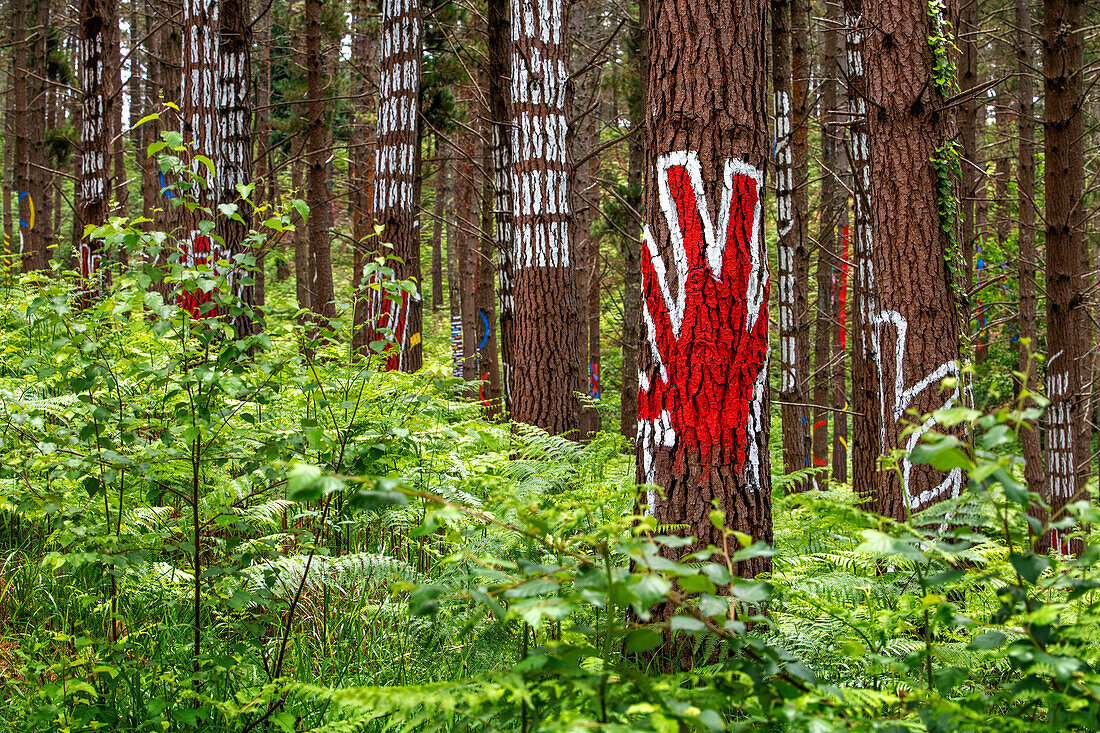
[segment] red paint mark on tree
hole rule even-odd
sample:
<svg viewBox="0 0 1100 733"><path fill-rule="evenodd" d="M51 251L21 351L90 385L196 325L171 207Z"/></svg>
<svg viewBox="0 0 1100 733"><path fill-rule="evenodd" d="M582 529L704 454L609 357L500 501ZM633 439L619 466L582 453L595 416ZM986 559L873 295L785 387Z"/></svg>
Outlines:
<svg viewBox="0 0 1100 733"><path fill-rule="evenodd" d="M201 235L195 237L190 244L190 250L187 252L188 243L184 244L185 250L181 258L181 265L191 268L207 265L212 267L217 260L221 249L209 236ZM195 318L218 317L218 310L216 306L203 312L203 306L213 300L213 293L200 290L194 291L181 291L177 296L176 302L179 307L187 311Z"/></svg>
<svg viewBox="0 0 1100 733"><path fill-rule="evenodd" d="M811 437L815 437L818 429L826 425L826 420L822 419L815 422L813 426ZM818 458L815 454L814 459L814 466L824 466L828 465L828 460L824 458Z"/></svg>
<svg viewBox="0 0 1100 733"><path fill-rule="evenodd" d="M760 233L762 174L740 161L727 161L719 209L716 213L706 202L698 157L691 152L666 155L657 165L661 202L668 225L677 274L676 293L666 281L666 268L647 227L646 238L649 257L642 257L642 280L645 317L655 364L649 374L642 375L637 417L657 427L657 445L690 448L712 464L733 463L737 471L744 466L750 440L748 425L754 400L761 399L768 354L767 259ZM676 433L670 442L668 427ZM717 227L711 224L718 212Z"/></svg>
<svg viewBox="0 0 1100 733"><path fill-rule="evenodd" d="M402 369L402 360L411 347L419 342L420 334L406 334L406 320L410 294L406 291L402 291L399 298L393 293L387 292L382 286L383 280L377 275L372 275L370 282L379 288L372 297L371 311L374 315L372 332L367 342L385 341L379 353L386 354L385 368L390 371Z"/></svg>
<svg viewBox="0 0 1100 733"><path fill-rule="evenodd" d="M842 226L842 253L840 267L840 276L836 296L838 312L839 334L839 347L842 351L846 349L846 314L849 268L849 247L850 243L848 226Z"/></svg>

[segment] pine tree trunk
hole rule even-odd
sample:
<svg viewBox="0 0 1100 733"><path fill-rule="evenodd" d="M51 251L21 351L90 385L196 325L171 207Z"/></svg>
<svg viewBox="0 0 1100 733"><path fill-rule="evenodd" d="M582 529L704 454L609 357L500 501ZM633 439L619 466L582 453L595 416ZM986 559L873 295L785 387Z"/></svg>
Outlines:
<svg viewBox="0 0 1100 733"><path fill-rule="evenodd" d="M81 0L78 51L78 66L82 93L81 106L79 177L74 189L75 217L74 226L82 230L85 225L98 225L107 219L110 193L107 166L110 160L110 120L117 97L111 94L107 84L106 69L111 35L106 26L118 20L109 16L109 0ZM82 282L81 303L86 306L97 296L101 265L104 259L103 242L81 236L78 263Z"/></svg>
<svg viewBox="0 0 1100 733"><path fill-rule="evenodd" d="M129 217L129 194L125 161L126 135L123 134L123 110L122 99L123 93L120 15L119 0L105 0L105 9L112 21L108 23L105 62L105 76L108 93L116 100L110 111L109 120L111 139L111 148L114 196L116 200L115 213Z"/></svg>
<svg viewBox="0 0 1100 733"><path fill-rule="evenodd" d="M383 0L378 140L376 156L374 211L376 222L383 227L382 241L393 245L394 273L397 280L415 280L418 291L422 290L418 209L420 158L419 92L421 53L421 13L419 0ZM394 341L392 354L387 361L388 368L414 372L421 368L423 361L421 341L422 319L422 296L403 293L400 300L381 298L373 316L379 327L391 330Z"/></svg>
<svg viewBox="0 0 1100 733"><path fill-rule="evenodd" d="M511 173L512 157L509 105L510 97L506 83L510 70L510 22L508 0L487 0L487 60L486 73L488 80L489 116L492 126L492 169L494 189L494 219L497 261L501 378L501 386L504 410L510 415L512 410L511 378L514 348L514 279L515 273L513 231L513 194Z"/></svg>
<svg viewBox="0 0 1100 733"><path fill-rule="evenodd" d="M974 314L969 296L974 276L974 254L979 245L978 211L979 193L984 187L981 177L983 165L978 140L979 121L984 128L984 120L979 120L979 110L984 116L984 107L979 95L969 95L963 99L958 108L958 122L962 156L959 201L960 239L964 276L960 286L960 300L966 326L964 334L968 342L972 340L971 325ZM973 89L979 84L978 71L978 0L959 0L959 31L957 43L960 53L958 73L960 89L965 92Z"/></svg>
<svg viewBox="0 0 1100 733"><path fill-rule="evenodd" d="M514 194L515 278L514 344L512 374L513 419L542 427L554 434L570 433L578 428L578 405L574 393L579 362L575 263L570 241L570 187L566 133L566 88L568 81L567 8L562 0L551 0L537 8L533 3L512 0L513 37L512 60L512 182Z"/></svg>
<svg viewBox="0 0 1100 733"><path fill-rule="evenodd" d="M183 102L181 108L184 141L191 144L191 154L206 156L216 161L218 150L218 89L219 59L218 4L216 0L184 0L183 23ZM216 240L200 231L198 222L211 218L200 209L191 213L183 206L174 208L180 218L182 261L186 267L212 266L223 254ZM207 168L196 161L191 168L196 186L189 191L188 196L210 211L215 210L217 199L217 182ZM211 300L210 293L181 291L176 302L194 317L218 314L208 304Z"/></svg>
<svg viewBox="0 0 1100 733"><path fill-rule="evenodd" d="M2 18L8 23L9 32L7 37L9 53L4 69L5 91L3 165L0 175L0 188L2 188L2 241L0 245L0 285L8 286L13 265L13 253L18 224L13 222L12 209L12 192L15 186L13 149L15 145L16 133L16 119L14 82L16 75L17 52L15 37L17 8L22 0L15 0L9 6L9 12Z"/></svg>
<svg viewBox="0 0 1100 733"><path fill-rule="evenodd" d="M452 203L447 226L446 241L446 254L448 297L448 302L451 332L452 375L457 378L463 378L464 356L464 338L462 318L462 299L461 276L459 270L459 251L464 234L460 222L460 201L463 197L460 193L461 185L460 181L461 165L456 161L451 161L451 174L447 180L446 196Z"/></svg>
<svg viewBox="0 0 1100 733"><path fill-rule="evenodd" d="M435 137L434 150L434 156L437 160L437 166L434 178L434 197L432 223L432 312L437 314L444 302L443 293L443 265L442 242L446 201L443 195L444 183L447 173L446 160L441 155L439 138L438 133Z"/></svg>
<svg viewBox="0 0 1100 733"><path fill-rule="evenodd" d="M1036 274L1037 270L1035 187L1036 171L1034 148L1034 50L1032 32L1031 3L1027 0L1015 0L1016 35L1015 48L1018 75L1016 107L1018 126L1018 150L1017 183L1019 227L1018 234L1019 356L1018 371L1026 376L1023 388L1034 394L1040 390L1036 361L1032 356L1038 353L1037 300ZM1040 445L1039 421L1031 421L1021 432L1021 448L1025 462L1024 473L1029 490L1041 496L1046 495L1046 472Z"/></svg>
<svg viewBox="0 0 1100 733"><path fill-rule="evenodd" d="M764 169L770 150L766 120L766 49L763 5L749 0L669 0L650 5L646 124L646 222L642 268L643 312L647 338L640 352L638 480L662 488L648 491L645 510L655 515L658 525L687 525L696 541L681 552L724 543L724 533L710 522L713 499L725 514L723 526L770 544L772 537L768 436L768 262L763 226ZM770 570L770 558L755 558L734 564L733 571L744 577Z"/></svg>
<svg viewBox="0 0 1100 733"><path fill-rule="evenodd" d="M307 221L297 218L294 236L294 261L296 300L298 309L307 312L313 312L312 291L310 281L310 262L309 241ZM296 195L300 195L303 190L306 140L298 148L291 164L292 172L292 186Z"/></svg>
<svg viewBox="0 0 1100 733"><path fill-rule="evenodd" d="M48 267L47 238L51 212L47 198L46 147L44 134L46 126L47 70L47 36L50 14L49 0L30 0L26 21L29 26L24 37L25 71L22 77L27 83L15 85L26 89L22 133L24 139L21 181L17 179L20 201L21 219L25 222L22 248L24 272L43 271Z"/></svg>
<svg viewBox="0 0 1100 733"><path fill-rule="evenodd" d="M1065 504L1088 498L1086 483L1089 471L1088 397L1086 391L1088 334L1087 289L1088 254L1085 237L1083 103L1083 0L1044 0L1043 37L1046 232L1047 356L1047 444L1048 494L1052 520L1062 519ZM1041 550L1050 547L1077 555L1084 548L1080 539L1070 541L1063 533L1054 529L1042 537Z"/></svg>
<svg viewBox="0 0 1100 733"><path fill-rule="evenodd" d="M479 396L488 416L495 417L500 413L502 392L500 365L498 359L496 297L495 279L498 272L496 262L497 243L494 228L494 186L491 177L493 148L491 141L491 121L481 117L481 138L489 143L483 145L482 166L482 193L480 200L479 250L476 263L477 273L475 292L478 317L477 329L478 339L478 377L482 382Z"/></svg>
<svg viewBox="0 0 1100 733"><path fill-rule="evenodd" d="M307 108L308 135L306 144L307 198L309 213L307 224L309 261L308 266L311 310L316 323L324 329L335 316L335 311L330 240L329 235L331 213L330 198L327 182L327 164L329 149L326 125L324 90L325 67L321 46L321 24L322 0L306 0L305 7L306 32Z"/></svg>
<svg viewBox="0 0 1100 733"><path fill-rule="evenodd" d="M158 12L155 21L161 26L158 35L158 75L164 102L174 104L179 108L182 104L182 81L183 77L182 62L182 28L175 20L181 12L181 6L178 0L165 0L157 4ZM154 168L158 183L158 195L155 209L154 224L156 231L167 232L175 229L180 214L172 205L167 193L163 191L162 179L155 159L149 162ZM178 113L170 107L161 107L157 130L181 130L183 122ZM166 296L168 288L163 283L153 284Z"/></svg>
<svg viewBox="0 0 1100 733"><path fill-rule="evenodd" d="M942 37L949 48L951 40L947 18L930 16L924 0L882 0L864 5L863 30L866 34L866 88L868 108L875 111L868 116L874 224L874 272L878 312L874 320L879 332L879 380L884 393L882 435L886 449L901 447L906 451L900 472L883 472L874 505L878 513L899 520L937 500L960 493L964 478L959 468L945 475L926 464L913 464L907 457L922 435L934 426L929 422L901 440L911 410L920 415L963 403L959 342L959 315L949 263L958 257L941 222L937 192L939 181L932 161L938 147L954 135L953 120L943 104L952 87L936 88L933 76L933 56L928 37ZM941 391L943 379L954 378L954 385Z"/></svg>
<svg viewBox="0 0 1100 733"><path fill-rule="evenodd" d="M14 229L12 247L17 256L9 265L9 272L14 272L21 268L26 269L29 263L29 246L33 244L33 233L30 229L32 202L28 197L30 184L29 167L31 142L29 136L29 84L13 83L11 91L11 105L13 120L13 180L14 194L13 209ZM13 72L14 79L26 79L30 71L30 58L32 47L28 25L29 21L28 12L30 0L15 0L12 4Z"/></svg>
<svg viewBox="0 0 1100 733"><path fill-rule="evenodd" d="M599 317L598 278L599 246L593 231L597 216L599 200L599 161L597 156L588 157L599 142L597 118L599 88L596 80L586 76L582 69L590 62L591 50L600 44L593 31L599 22L591 2L576 3L572 8L570 37L573 43L571 63L574 80L570 107L574 123L570 130L570 147L572 158L576 163L572 170L573 185L571 206L575 236L572 244L576 261L579 338L576 392L592 397L594 380L598 374L599 344L590 342L593 319ZM585 407L579 411L579 437L585 439L598 430L599 415L595 408Z"/></svg>
<svg viewBox="0 0 1100 733"><path fill-rule="evenodd" d="M807 296L809 254L795 226L794 209L794 182L791 97L792 79L790 27L791 0L773 0L771 6L774 113L776 122L775 171L778 276L778 322L780 335L779 390L785 473L790 473L810 467L811 446L807 386L809 375L802 371L809 351L808 309ZM806 490L810 484L800 480L791 490Z"/></svg>
<svg viewBox="0 0 1100 733"><path fill-rule="evenodd" d="M629 43L631 71L638 77L627 93L627 103L631 128L631 136L628 142L628 186L625 198L630 236L622 236L623 274L623 300L620 432L626 438L634 440L638 433L637 401L638 397L638 346L641 342L641 240L634 235L640 232L644 223L642 219L645 155L643 128L645 124L646 81L648 73L648 44L649 0L638 0L639 16Z"/></svg>
<svg viewBox="0 0 1100 733"><path fill-rule="evenodd" d="M253 183L253 151L251 97L251 16L247 0L219 0L219 127L217 165L217 190L220 205L237 205L236 214L241 220L221 215L218 219L218 232L223 239L224 257L230 265L229 280L242 309L250 310L259 303L256 285L256 263L260 263L260 253L250 248L246 242L252 219L251 206L242 199L237 187ZM239 339L253 334L262 328L262 321L255 320L249 312L230 316ZM252 201L259 199L262 194L254 190Z"/></svg>
<svg viewBox="0 0 1100 733"><path fill-rule="evenodd" d="M260 6L261 15L254 20L256 60L255 87L256 108L253 116L254 144L253 158L254 164L253 178L256 184L252 199L256 203L266 203L274 208L278 200L274 169L273 151L271 143L271 83L272 7ZM257 254L254 290L255 294L255 305L262 306L266 304L266 252L260 250Z"/></svg>
<svg viewBox="0 0 1100 733"><path fill-rule="evenodd" d="M353 126L351 137L353 170L351 198L352 206L353 264L352 282L355 289L352 347L356 353L366 355L370 353L369 345L374 336L372 321L372 292L364 288L363 269L378 244L370 236L373 232L373 215L375 168L372 154L376 147L376 141L368 130L368 120L374 104L373 90L377 80L376 58L378 19L376 3L358 0L354 6L352 68L357 79Z"/></svg>
<svg viewBox="0 0 1100 733"><path fill-rule="evenodd" d="M826 460L830 452L828 424L832 423L832 477L839 482L845 474L843 454L837 456L839 419L843 414L827 409L839 403L843 409L845 353L839 342L841 280L844 274L839 240L841 212L845 207L846 201L841 192L840 175L841 171L840 134L836 112L839 108L838 78L840 71L837 32L836 3L828 5L828 16L821 30L822 45L820 95L820 115L822 150L822 175L819 206L819 310L817 314L817 326L826 332L817 339L819 349L823 343L826 351L818 353L819 365L815 367L815 404L819 414L815 414L815 449L820 440L822 450L816 450L814 455ZM819 420L825 420L824 429L816 430ZM822 274L826 276L825 287L821 290ZM822 263L826 264L825 273L820 272ZM828 475L822 470L821 479Z"/></svg>

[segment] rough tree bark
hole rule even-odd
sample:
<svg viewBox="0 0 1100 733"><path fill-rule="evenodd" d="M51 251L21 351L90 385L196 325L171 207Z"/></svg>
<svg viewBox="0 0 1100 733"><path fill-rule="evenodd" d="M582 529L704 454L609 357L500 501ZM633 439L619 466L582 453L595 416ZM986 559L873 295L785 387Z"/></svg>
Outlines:
<svg viewBox="0 0 1100 733"><path fill-rule="evenodd" d="M1088 335L1087 292L1088 253L1085 239L1083 102L1084 0L1045 0L1043 7L1043 43L1046 234L1047 350L1047 384L1048 398L1046 439L1048 478L1047 498L1053 520L1059 520L1065 504L1089 497L1086 484L1089 471L1088 395L1086 389ZM1040 549L1053 548L1077 555L1084 548L1080 539L1069 540L1062 531L1052 530L1041 538Z"/></svg>
<svg viewBox="0 0 1100 733"><path fill-rule="evenodd" d="M442 232L444 225L443 220L446 203L443 193L444 189L443 183L447 174L446 160L441 155L439 134L434 137L434 157L436 161L436 172L434 178L434 195L431 244L432 252L432 313L437 313L443 305L443 273Z"/></svg>
<svg viewBox="0 0 1100 733"><path fill-rule="evenodd" d="M518 421L540 426L555 434L572 432L578 427L578 405L574 394L579 366L577 308L574 264L570 242L571 215L566 136L566 86L568 82L567 10L563 0L512 0L512 175L514 226L514 329L512 375L513 418Z"/></svg>
<svg viewBox="0 0 1100 733"><path fill-rule="evenodd" d="M1033 393L1039 392L1037 364L1032 357L1038 350L1036 271L1038 264L1035 236L1035 190L1036 168L1034 150L1034 50L1032 34L1031 3L1027 0L1015 0L1017 91L1016 107L1018 130L1017 188L1019 225L1018 234L1019 357L1018 370L1027 376L1022 387ZM1029 490L1040 496L1046 495L1046 473L1041 452L1038 420L1028 423L1021 434L1021 446L1025 463L1024 472Z"/></svg>
<svg viewBox="0 0 1100 733"><path fill-rule="evenodd" d="M874 505L877 513L903 521L912 512L962 490L962 470L953 470L946 476L926 464L914 465L907 457L922 435L933 427L931 419L900 443L911 410L920 415L963 402L959 341L959 316L948 260L957 261L949 235L940 224L937 171L932 161L938 147L953 136L954 121L944 101L951 88L948 80L935 81L931 37L944 39L943 51L950 54L950 28L945 17L930 14L924 0L882 0L864 5L862 29L866 34L866 83L875 249L873 253L877 306L874 318L879 334L879 379L882 395L880 436L887 449L902 447L906 453L900 472L882 472ZM955 382L944 394L940 382L951 377Z"/></svg>
<svg viewBox="0 0 1100 733"><path fill-rule="evenodd" d="M83 230L84 225L97 225L105 221L108 215L109 194L107 165L110 159L110 120L117 97L110 95L105 74L107 47L111 37L107 24L116 20L109 17L106 0L82 0L80 4L78 59L81 88L81 111L79 177L74 189L75 217L74 226ZM78 261L82 285L81 301L86 307L96 297L104 253L102 241L81 236Z"/></svg>
<svg viewBox="0 0 1100 733"><path fill-rule="evenodd" d="M419 97L421 53L421 13L419 0L383 0L381 43L381 63L378 126L378 146L375 156L375 184L374 211L376 222L383 227L382 241L393 245L395 277L399 280L414 280L419 291L421 284L419 221L418 215L420 155L419 142ZM420 370L423 360L421 341L422 303L420 295L401 294L400 299L385 297L381 290L373 312L375 327L388 330L393 341L387 360L387 368L412 372Z"/></svg>
<svg viewBox="0 0 1100 733"><path fill-rule="evenodd" d="M790 473L810 467L811 453L807 383L809 376L802 371L809 348L808 299L809 254L795 226L794 205L794 178L792 142L792 77L790 31L790 0L772 0L771 7L772 72L776 133L775 156L776 220L778 239L778 317L780 352L779 358L781 415L785 472ZM799 481L792 490L809 489L809 482Z"/></svg>
<svg viewBox="0 0 1100 733"><path fill-rule="evenodd" d="M654 514L659 525L688 525L696 540L685 552L723 543L723 532L711 524L712 499L725 514L725 526L770 544L772 537L768 435L768 262L763 227L764 168L770 151L766 120L766 39L763 5L751 0L667 0L650 5L646 124L646 204L642 274L645 338L638 358L642 366L638 406L638 480L655 486L644 500L646 511ZM734 565L736 574L750 576L770 570L770 558L755 558Z"/></svg>
<svg viewBox="0 0 1100 733"><path fill-rule="evenodd" d="M259 303L255 269L260 260L259 251L250 251L246 242L252 219L251 206L243 201L237 187L249 185L253 180L253 151L251 101L251 17L248 0L219 0L218 109L219 132L217 137L216 182L219 205L237 205L236 214L240 220L222 215L218 217L218 234L222 237L223 257L227 260L228 276L234 294L243 309L250 309ZM239 338L254 334L262 327L262 321L254 319L248 312L230 315L230 320ZM253 201L262 195L256 190Z"/></svg>
<svg viewBox="0 0 1100 733"><path fill-rule="evenodd" d="M307 150L306 157L307 179L309 275L310 306L317 324L324 327L335 317L335 310L329 230L330 226L330 199L327 181L328 153L329 149L326 128L324 89L324 59L322 55L321 20L322 0L305 0L306 40L305 46L307 78Z"/></svg>
<svg viewBox="0 0 1100 733"><path fill-rule="evenodd" d="M496 298L495 279L498 273L496 262L497 242L494 230L494 187L491 174L493 153L491 139L491 123L485 116L485 110L481 110L482 114L480 121L482 143L481 172L480 222L477 235L478 250L476 265L475 299L478 318L477 322L478 378L483 381L478 394L488 416L494 417L500 413L502 392L500 363L498 357Z"/></svg>
<svg viewBox="0 0 1100 733"><path fill-rule="evenodd" d="M219 63L218 3L214 0L183 0L183 60L181 116L185 143L190 143L192 155L203 155L216 160L218 151L218 85ZM224 257L224 250L214 239L199 230L199 221L211 219L211 215L200 209L190 212L183 206L175 208L180 228L181 262L186 269L213 264ZM204 166L195 161L192 165L194 187L190 189L189 196L210 212L215 211L218 195L214 175ZM182 290L177 294L177 303L195 316L218 314L209 304L212 298L207 292Z"/></svg>
<svg viewBox="0 0 1100 733"><path fill-rule="evenodd" d="M630 236L622 236L623 274L623 301L620 433L633 440L637 433L638 359L637 345L641 339L641 241L635 234L642 230L643 191L645 176L645 154L643 129L645 122L646 81L648 73L648 36L649 0L638 0L639 17L632 32L628 48L631 71L638 78L631 86L627 96L627 104L631 126L631 136L628 142L628 186L624 199L627 217L631 223Z"/></svg>
<svg viewBox="0 0 1100 733"><path fill-rule="evenodd" d="M515 275L511 173L512 152L511 147L508 77L509 66L511 20L509 14L509 0L487 0L487 65L489 113L492 126L492 170L494 190L494 230L497 253L497 261L501 378L501 385L504 410L510 414L512 410L511 378L514 347L514 279Z"/></svg>
<svg viewBox="0 0 1100 733"><path fill-rule="evenodd" d="M967 326L964 336L969 340L973 338L971 330L972 311L969 297L974 271L974 252L978 245L979 231L977 224L979 191L983 188L981 155L978 144L979 110L985 113L979 95L966 95L958 106L958 123L962 157L959 199L960 243L965 275L960 286L962 308ZM959 32L957 42L960 52L958 73L960 88L964 91L974 89L978 84L978 0L959 0Z"/></svg>

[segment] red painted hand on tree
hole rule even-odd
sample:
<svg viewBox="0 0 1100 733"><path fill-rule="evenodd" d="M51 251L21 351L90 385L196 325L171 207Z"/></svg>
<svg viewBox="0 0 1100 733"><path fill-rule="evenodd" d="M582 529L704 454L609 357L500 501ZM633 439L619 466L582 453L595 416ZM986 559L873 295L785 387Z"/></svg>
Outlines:
<svg viewBox="0 0 1100 733"><path fill-rule="evenodd" d="M761 228L762 173L743 161L726 160L715 228L696 152L669 153L658 161L657 182L676 267L675 292L668 283L666 266L648 226L644 235L648 255L642 262L643 312L653 364L640 378L638 417L646 480L652 482L652 452L656 447L676 448L676 461L682 461L686 450L696 451L702 461L715 465L732 464L738 472L748 463L759 476L759 456L753 432L762 428L769 345L767 308L768 266Z"/></svg>

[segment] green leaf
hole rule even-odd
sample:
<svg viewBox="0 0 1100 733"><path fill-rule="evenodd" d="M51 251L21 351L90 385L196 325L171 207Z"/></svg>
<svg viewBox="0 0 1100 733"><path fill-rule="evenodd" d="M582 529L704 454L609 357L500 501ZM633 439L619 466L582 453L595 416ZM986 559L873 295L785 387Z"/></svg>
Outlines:
<svg viewBox="0 0 1100 733"><path fill-rule="evenodd" d="M677 615L672 618L670 623L670 627L673 633L680 631L694 633L703 631L707 628L703 622L693 617L681 615Z"/></svg>
<svg viewBox="0 0 1100 733"><path fill-rule="evenodd" d="M967 648L973 650L988 650L1000 648L1005 642L1007 637L1004 633L994 630L988 630L974 636Z"/></svg>
<svg viewBox="0 0 1100 733"><path fill-rule="evenodd" d="M641 628L630 631L627 635L624 642L625 651L629 653L637 653L650 651L660 646L663 640L663 636L659 633L649 628Z"/></svg>
<svg viewBox="0 0 1100 733"><path fill-rule="evenodd" d="M362 511L374 511L386 506L403 506L408 504L408 499L402 492L393 490L359 490L350 498L349 503L353 507Z"/></svg>
<svg viewBox="0 0 1100 733"><path fill-rule="evenodd" d="M1018 574L1026 581L1030 584L1034 585L1043 572L1048 568L1050 563L1048 559L1029 551L1023 554L1012 552L1009 557L1010 562Z"/></svg>

